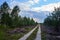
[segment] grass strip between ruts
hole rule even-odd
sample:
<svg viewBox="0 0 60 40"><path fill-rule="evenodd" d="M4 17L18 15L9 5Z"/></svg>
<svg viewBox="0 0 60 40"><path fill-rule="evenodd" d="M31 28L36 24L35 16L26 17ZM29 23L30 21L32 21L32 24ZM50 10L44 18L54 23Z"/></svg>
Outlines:
<svg viewBox="0 0 60 40"><path fill-rule="evenodd" d="M43 30L41 33L41 38L42 40L46 40L46 34Z"/></svg>
<svg viewBox="0 0 60 40"><path fill-rule="evenodd" d="M34 29L34 32L25 40L33 40L37 37L36 36L38 30L38 26L35 31Z"/></svg>

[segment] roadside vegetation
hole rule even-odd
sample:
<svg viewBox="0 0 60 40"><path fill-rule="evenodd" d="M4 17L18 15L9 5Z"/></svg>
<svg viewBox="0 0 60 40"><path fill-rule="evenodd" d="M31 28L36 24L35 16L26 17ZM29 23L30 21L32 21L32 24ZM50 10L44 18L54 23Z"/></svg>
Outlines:
<svg viewBox="0 0 60 40"><path fill-rule="evenodd" d="M15 29L16 28L13 29L8 28L10 29L1 28L3 29L0 28L0 40L17 40L24 35L33 29L32 27L28 27L24 28L17 28ZM1 26L0 24L0 27L4 27L5 26Z"/></svg>
<svg viewBox="0 0 60 40"><path fill-rule="evenodd" d="M38 29L38 26L36 29L26 40L35 40Z"/></svg>
<svg viewBox="0 0 60 40"><path fill-rule="evenodd" d="M38 23L34 21L33 18L31 19L28 17L22 17L19 15L18 14L21 10L20 9L17 5L12 9L10 8L7 2L5 2L1 5L0 6L0 40L17 40L21 37L35 27L31 27L34 26ZM29 27L26 27L27 26Z"/></svg>
<svg viewBox="0 0 60 40"><path fill-rule="evenodd" d="M47 34L46 40L48 39L49 40L59 40L60 38L56 36L60 36L60 6L59 8L55 8L53 12L48 15L46 19L45 17L44 24L44 26L47 28L46 33L47 31L46 36ZM43 33L43 35L44 35L44 34ZM50 35L52 36L49 36ZM54 37L53 38L53 36L54 36Z"/></svg>
<svg viewBox="0 0 60 40"><path fill-rule="evenodd" d="M54 27L55 31L58 32L59 31L60 23L60 6L59 8L55 8L55 10L48 16L47 17L44 21L44 25L52 27Z"/></svg>
<svg viewBox="0 0 60 40"><path fill-rule="evenodd" d="M40 22L41 32L41 40L46 40L46 29L45 29L43 24L41 23Z"/></svg>
<svg viewBox="0 0 60 40"><path fill-rule="evenodd" d="M41 31L41 38L42 40L46 40L46 33L43 31Z"/></svg>

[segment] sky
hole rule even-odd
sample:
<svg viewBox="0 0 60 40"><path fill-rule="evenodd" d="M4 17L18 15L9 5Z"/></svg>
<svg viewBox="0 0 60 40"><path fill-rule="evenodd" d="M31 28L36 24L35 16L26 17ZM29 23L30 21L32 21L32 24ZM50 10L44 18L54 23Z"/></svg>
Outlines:
<svg viewBox="0 0 60 40"><path fill-rule="evenodd" d="M20 16L24 17L24 16L28 17L33 18L35 22L42 23L44 22L44 20L49 14L50 13L54 11L54 8L56 8L60 7L60 0L0 0L0 5L4 4L2 3L6 1L12 10L14 6L18 5L21 11L19 13Z"/></svg>

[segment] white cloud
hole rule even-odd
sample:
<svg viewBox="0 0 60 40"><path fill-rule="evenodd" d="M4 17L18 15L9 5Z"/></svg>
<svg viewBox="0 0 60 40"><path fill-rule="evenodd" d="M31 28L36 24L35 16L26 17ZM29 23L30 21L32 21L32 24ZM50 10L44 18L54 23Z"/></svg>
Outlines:
<svg viewBox="0 0 60 40"><path fill-rule="evenodd" d="M29 4L34 4L34 2L32 1L28 1Z"/></svg>
<svg viewBox="0 0 60 40"><path fill-rule="evenodd" d="M40 19L36 18L33 18L34 21L40 23Z"/></svg>
<svg viewBox="0 0 60 40"><path fill-rule="evenodd" d="M52 3L47 5L44 5L40 7L34 7L36 8L32 7L31 9L31 6L37 3L39 3L40 0L30 0L26 2L20 2L15 0L10 3L11 6L10 7L12 8L16 5L18 5L20 9L24 11L24 10L27 11L34 11L38 12L43 11L51 11L49 12L54 11L54 7L59 7L60 6L60 2L56 3ZM39 23L44 21L41 20L44 20L40 18L40 19L35 17L35 18L32 16L35 14L30 13L29 15L28 13L28 16L33 17L33 19L36 21L34 22L39 22ZM27 14L24 13L24 15L27 15ZM45 12L44 16L46 14ZM47 0L45 0L45 1L46 1ZM22 13L22 15L23 15L23 14ZM36 16L37 15L35 15L35 16Z"/></svg>
<svg viewBox="0 0 60 40"><path fill-rule="evenodd" d="M39 0L32 0L36 3L39 3Z"/></svg>
<svg viewBox="0 0 60 40"><path fill-rule="evenodd" d="M44 6L32 8L33 11L38 11L36 12L43 11L51 11L49 12L54 11L54 7L57 7L55 8L60 7L60 2L57 3L53 3L46 5L42 5Z"/></svg>
<svg viewBox="0 0 60 40"><path fill-rule="evenodd" d="M29 10L38 12L43 11L51 11L49 12L54 11L54 7L59 7L60 6L60 2L56 3L52 3L47 5L44 5L40 7L35 7L29 8L36 3L39 3L40 0L30 0L26 2L20 2L15 0L10 3L12 9L15 5L18 5L19 6L21 10ZM48 0L43 0L46 1Z"/></svg>
<svg viewBox="0 0 60 40"><path fill-rule="evenodd" d="M29 0L26 2L20 2L16 0L11 0L10 6L11 5L10 7L12 8L17 5L18 5L21 10L31 10L31 8L29 8L33 5L35 5L35 3L39 3L39 0Z"/></svg>
<svg viewBox="0 0 60 40"><path fill-rule="evenodd" d="M30 10L30 8L31 4L27 2L28 3L22 3L18 1L15 0L9 4L12 5L10 7L12 8L17 5L18 5L21 10ZM28 6L28 4L29 4L29 5Z"/></svg>
<svg viewBox="0 0 60 40"><path fill-rule="evenodd" d="M39 3L40 0L28 0L34 2L35 3Z"/></svg>

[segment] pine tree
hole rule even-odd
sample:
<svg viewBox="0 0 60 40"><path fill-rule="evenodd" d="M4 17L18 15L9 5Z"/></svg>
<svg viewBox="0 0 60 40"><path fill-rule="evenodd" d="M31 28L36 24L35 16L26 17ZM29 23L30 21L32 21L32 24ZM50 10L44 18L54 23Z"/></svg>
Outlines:
<svg viewBox="0 0 60 40"><path fill-rule="evenodd" d="M59 31L60 21L60 8L55 8L55 12L54 10L52 14L51 12L51 15L50 15L45 19L44 24L51 26L55 26L53 27L57 30L55 31Z"/></svg>

